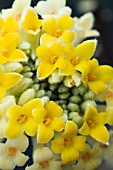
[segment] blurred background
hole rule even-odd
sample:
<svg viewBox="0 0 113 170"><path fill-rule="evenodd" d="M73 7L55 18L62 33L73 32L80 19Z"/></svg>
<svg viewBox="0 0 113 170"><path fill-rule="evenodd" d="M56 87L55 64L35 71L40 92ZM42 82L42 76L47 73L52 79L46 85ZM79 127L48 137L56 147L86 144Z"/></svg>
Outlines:
<svg viewBox="0 0 113 170"><path fill-rule="evenodd" d="M93 12L93 13L95 17L95 21L94 28L98 30L100 32L100 36L98 39L99 43L98 44L97 53L96 51L95 57L99 60L100 64L107 64L113 66L113 0L67 0L67 5L71 7L73 12L72 13L72 17L76 16L80 17L82 15L87 12ZM102 166L100 166L98 170L113 170L113 159L106 162L103 162ZM0 0L0 10L4 8L10 8L14 0ZM36 5L38 1L39 0L32 0L32 6Z"/></svg>
<svg viewBox="0 0 113 170"><path fill-rule="evenodd" d="M112 66L113 66L113 0L67 0L67 5L71 7L73 11L72 14L72 16L76 16L80 17L82 15L87 12L93 12L93 13L95 17L95 21L94 28L98 30L101 34L99 38L98 37L99 42L96 54L95 53L95 57L99 59L100 64L108 64ZM0 0L0 10L3 8L10 8L14 0ZM32 0L32 6L36 5L39 0Z"/></svg>

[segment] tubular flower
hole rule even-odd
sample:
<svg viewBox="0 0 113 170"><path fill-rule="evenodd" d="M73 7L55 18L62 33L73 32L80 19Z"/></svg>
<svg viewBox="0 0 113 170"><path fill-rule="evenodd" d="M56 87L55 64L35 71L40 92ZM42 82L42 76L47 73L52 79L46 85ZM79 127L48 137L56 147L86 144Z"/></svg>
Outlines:
<svg viewBox="0 0 113 170"><path fill-rule="evenodd" d="M2 69L0 69L0 99L2 99L2 97L6 94L6 90L7 90L14 86L21 80L22 76L20 74L16 73L3 73Z"/></svg>
<svg viewBox="0 0 113 170"><path fill-rule="evenodd" d="M105 65L101 66L100 67L98 61L95 59L93 59L89 61L90 67L89 72L87 76L87 80L86 80L89 87L92 91L98 94L99 93L103 92L105 89L105 84L109 83L112 79L113 75L113 68L109 66Z"/></svg>
<svg viewBox="0 0 113 170"><path fill-rule="evenodd" d="M24 1L20 0L15 0L12 6L12 8L7 9L3 9L2 11L2 15L4 18L8 18L6 17L11 16L18 22L22 19L21 18L23 11L25 8L30 6L31 2L31 0L22 0Z"/></svg>
<svg viewBox="0 0 113 170"><path fill-rule="evenodd" d="M35 7L35 9L39 15L41 15L44 19L52 16L53 17L57 18L58 16L62 14L66 14L70 15L71 13L71 8L70 8L64 5L66 5L66 0L61 0L63 1L59 0L48 0L46 1L39 1Z"/></svg>
<svg viewBox="0 0 113 170"><path fill-rule="evenodd" d="M51 101L47 104L46 104L45 108L40 108L33 111L33 115L36 120L37 120L38 126L38 132L37 137L38 141L42 143L46 143L50 141L54 135L54 131L61 132L64 128L65 124L63 120L60 118L62 117L60 117L63 111L61 107L56 104L55 102Z"/></svg>
<svg viewBox="0 0 113 170"><path fill-rule="evenodd" d="M79 161L74 167L73 165L73 170L94 170L101 164L102 160L102 149L100 148L98 144L95 144L92 149L87 143L87 146L85 150L86 151L81 152Z"/></svg>
<svg viewBox="0 0 113 170"><path fill-rule="evenodd" d="M38 125L35 121L32 116L32 113L33 109L40 108L42 108L42 104L41 100L37 99L34 99L32 100L27 103L22 107L17 105L15 106L10 107L7 112L7 115L9 119L9 122L8 122L4 131L4 135L9 138L13 138L17 137L23 133L25 131L27 135L31 136L35 136L37 129Z"/></svg>
<svg viewBox="0 0 113 170"><path fill-rule="evenodd" d="M69 44L64 47L66 58L65 56L65 60L66 68L68 68L68 69L62 69L59 71L63 74L65 74L69 71L67 70L69 69L73 70L72 69L79 71L84 75L85 73L85 76L88 72L89 64L85 61L89 61L90 59L93 55L94 54L97 42L96 40L88 40L84 42L75 47L73 45Z"/></svg>
<svg viewBox="0 0 113 170"><path fill-rule="evenodd" d="M107 113L103 112L99 113L97 111L95 107L94 109L94 107L90 105L87 109L84 116L83 121L84 122L83 125L80 130L79 129L80 134L85 135L89 135L95 139L100 142L107 143L109 138L109 135L107 129L104 125L105 124L109 121L108 120Z"/></svg>
<svg viewBox="0 0 113 170"><path fill-rule="evenodd" d="M27 30L27 33L31 34L36 35L40 32L40 28L42 25L42 20L38 19L38 16L37 15L32 8L29 8L26 14L23 23L22 21L22 25L24 28L26 32Z"/></svg>
<svg viewBox="0 0 113 170"><path fill-rule="evenodd" d="M0 64L4 64L10 61L24 61L26 60L26 56L25 56L24 52L23 52L19 49L15 49L18 47L19 43L19 37L18 33L10 33L8 34L4 37L1 39L0 44Z"/></svg>
<svg viewBox="0 0 113 170"><path fill-rule="evenodd" d="M0 169L1 169L13 170L17 164L17 166L22 166L27 162L28 158L28 156L26 156L21 152L25 152L29 144L28 139L25 135L23 135L19 136L19 137L12 140L9 139L5 142L7 143L1 143L0 146Z"/></svg>
<svg viewBox="0 0 113 170"><path fill-rule="evenodd" d="M0 35L4 36L5 35L9 33L15 32L16 31L18 27L18 23L15 21L13 17L8 17L5 22L1 17L0 20Z"/></svg>
<svg viewBox="0 0 113 170"><path fill-rule="evenodd" d="M61 165L62 164L61 161L56 161L51 159L53 159L53 154L49 148L48 147L45 147L41 148L37 148L34 153L33 158L34 162L33 165L29 166L31 167L26 167L26 169L24 170L37 170L38 167L38 170L43 170L41 169L48 170L54 170L52 169L57 170L62 170Z"/></svg>
<svg viewBox="0 0 113 170"><path fill-rule="evenodd" d="M64 50L62 44L59 42L54 43L52 46L49 47L43 46L38 47L36 51L38 57L41 61L41 62L38 67L38 78L42 78L43 79L47 77L53 73L57 68L61 69L62 67L62 70L65 66L65 61L63 57L64 57Z"/></svg>
<svg viewBox="0 0 113 170"><path fill-rule="evenodd" d="M46 33L42 35L40 41L41 45L43 45L47 46L51 44L59 39L64 41L66 43L71 43L73 41L74 37L74 35L72 31L71 30L74 24L74 19L69 16L69 15L64 14L62 15L57 19L53 18L53 17L45 19L43 22L42 28L44 29Z"/></svg>
<svg viewBox="0 0 113 170"><path fill-rule="evenodd" d="M63 134L59 137L55 139L51 142L51 148L54 153L59 154L61 153L61 156L63 164L71 163L75 161L79 158L79 151L83 151L84 150L86 146L85 141L86 141L86 137L82 136L77 136L78 129L76 124L74 122L70 121L69 120L66 124L65 130Z"/></svg>

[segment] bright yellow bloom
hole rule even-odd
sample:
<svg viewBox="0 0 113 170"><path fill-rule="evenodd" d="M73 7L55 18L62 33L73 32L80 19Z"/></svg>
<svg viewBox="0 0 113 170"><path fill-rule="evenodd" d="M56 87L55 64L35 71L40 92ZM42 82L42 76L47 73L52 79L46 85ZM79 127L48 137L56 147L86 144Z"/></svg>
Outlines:
<svg viewBox="0 0 113 170"><path fill-rule="evenodd" d="M59 154L61 153L61 156L63 164L71 163L75 161L79 158L79 151L83 151L84 150L86 146L85 141L86 143L86 137L82 136L77 136L78 130L77 126L74 122L70 121L69 120L66 124L65 130L63 134L59 137L55 139L51 142L51 148L54 153Z"/></svg>
<svg viewBox="0 0 113 170"><path fill-rule="evenodd" d="M12 33L16 31L18 27L18 23L15 21L13 17L8 17L5 22L1 17L0 20L0 35L4 36L5 35L9 33Z"/></svg>
<svg viewBox="0 0 113 170"><path fill-rule="evenodd" d="M63 69L65 66L64 57L63 59L64 54L64 50L62 44L59 42L54 43L52 46L49 47L43 46L38 47L36 51L38 57L41 61L41 62L38 67L38 78L45 78L49 76L51 74L58 68Z"/></svg>
<svg viewBox="0 0 113 170"><path fill-rule="evenodd" d="M19 35L16 33L10 33L6 35L6 36L1 39L0 40L1 40L0 43L0 64L4 64L8 62L9 61L25 61L26 57L24 53L25 52L23 52L19 49L15 49L18 47L19 43Z"/></svg>
<svg viewBox="0 0 113 170"><path fill-rule="evenodd" d="M55 102L51 101L47 104L46 104L45 108L40 108L33 111L33 115L36 120L37 120L38 126L38 131L37 138L39 142L46 143L50 141L54 135L54 131L60 132L61 131L64 129L65 124L64 122L60 117L63 111L61 107L56 104Z"/></svg>
<svg viewBox="0 0 113 170"><path fill-rule="evenodd" d="M105 89L105 84L109 82L113 79L113 68L109 66L105 65L101 66L100 67L98 61L95 59L93 59L89 61L90 66L89 64L90 69L89 67L89 72L87 76L86 81L90 89L94 92L98 94L99 93L103 92Z"/></svg>
<svg viewBox="0 0 113 170"><path fill-rule="evenodd" d="M35 136L36 134L37 129L38 125L35 121L33 117L32 116L32 112L33 110L38 108L42 108L43 105L41 100L37 99L34 99L32 100L27 103L22 107L17 105L15 106L10 107L7 112L7 115L9 119L9 121L6 126L4 133L5 136L9 138L15 138L22 134L25 131L27 135L31 136Z"/></svg>
<svg viewBox="0 0 113 170"><path fill-rule="evenodd" d="M38 19L38 17L36 13L31 9L29 9L22 24L22 25L27 32L27 33L31 34L36 35L40 32L40 28L42 25L42 20Z"/></svg>
<svg viewBox="0 0 113 170"><path fill-rule="evenodd" d="M69 43L73 41L74 37L74 34L71 30L74 25L74 19L72 18L68 15L66 14L61 15L58 19L53 18L53 17L45 19L43 23L43 29L47 32L41 36L41 45L45 45L46 46L54 42L58 39L62 39L65 43Z"/></svg>
<svg viewBox="0 0 113 170"><path fill-rule="evenodd" d="M2 97L6 94L6 90L7 90L14 86L21 80L22 76L20 74L16 73L3 73L2 69L0 69L0 99L2 99Z"/></svg>
<svg viewBox="0 0 113 170"><path fill-rule="evenodd" d="M84 122L82 127L81 128L79 132L83 135L89 135L95 139L100 142L107 143L109 138L108 132L106 127L103 125L106 124L108 121L107 113L103 112L99 113L97 112L96 108L90 105L87 109L84 116L83 121Z"/></svg>

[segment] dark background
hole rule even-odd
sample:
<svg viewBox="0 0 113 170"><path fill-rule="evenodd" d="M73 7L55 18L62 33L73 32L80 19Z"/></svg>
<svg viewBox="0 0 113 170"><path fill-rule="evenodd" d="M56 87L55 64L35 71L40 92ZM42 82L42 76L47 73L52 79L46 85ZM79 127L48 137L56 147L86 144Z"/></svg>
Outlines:
<svg viewBox="0 0 113 170"><path fill-rule="evenodd" d="M89 11L93 12L95 16L95 23L94 28L95 28L100 31L101 34L99 38L98 39L99 41L97 51L95 55L95 57L99 59L100 64L108 64L112 66L113 66L113 0L67 0L67 5L71 7L73 11L72 16L78 16L78 17ZM10 8L14 0L0 0L0 10L3 8ZM36 3L40 0L32 0L32 6L36 5Z"/></svg>

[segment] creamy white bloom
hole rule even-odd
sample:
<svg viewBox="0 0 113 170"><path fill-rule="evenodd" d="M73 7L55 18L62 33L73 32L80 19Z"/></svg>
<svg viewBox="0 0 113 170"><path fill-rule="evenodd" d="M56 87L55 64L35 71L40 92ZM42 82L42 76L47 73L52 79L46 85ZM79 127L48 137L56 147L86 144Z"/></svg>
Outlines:
<svg viewBox="0 0 113 170"><path fill-rule="evenodd" d="M76 17L74 18L75 22L74 28L73 30L75 34L75 38L73 43L75 44L75 45L79 43L84 39L90 37L96 37L100 35L98 31L94 29L92 29L92 28L94 24L94 15L91 13L89 12L85 14L79 18Z"/></svg>
<svg viewBox="0 0 113 170"><path fill-rule="evenodd" d="M0 169L5 170L13 170L17 164L18 167L19 166L23 166L27 161L29 157L24 155L22 152L26 152L25 151L27 148L29 144L28 139L25 135L22 135L18 137L18 138L10 140L11 139L7 139L6 143L1 143L0 146Z"/></svg>
<svg viewBox="0 0 113 170"><path fill-rule="evenodd" d="M62 14L66 14L71 15L71 8L67 6L65 6L66 4L66 0L48 0L46 1L42 1L38 2L36 6L34 8L38 14L42 16L42 18L52 17L50 16L52 16L56 18L58 16Z"/></svg>
<svg viewBox="0 0 113 170"><path fill-rule="evenodd" d="M48 147L44 147L42 148L37 148L34 153L33 158L34 162L33 165L29 166L31 167L26 167L26 169L24 170L38 170L36 169L40 170L44 170L42 169L47 170L62 170L61 165L62 164L61 161L56 161L51 159L53 159L53 154L49 148Z"/></svg>

